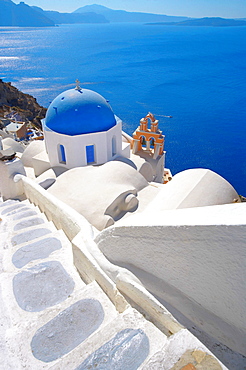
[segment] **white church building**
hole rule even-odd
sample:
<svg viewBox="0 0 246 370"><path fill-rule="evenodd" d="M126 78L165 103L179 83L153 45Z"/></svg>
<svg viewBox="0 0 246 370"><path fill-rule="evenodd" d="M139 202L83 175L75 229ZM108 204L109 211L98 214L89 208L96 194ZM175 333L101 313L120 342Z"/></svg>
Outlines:
<svg viewBox="0 0 246 370"><path fill-rule="evenodd" d="M75 89L71 89L64 92L57 96L50 105L43 123L43 128L47 153L52 167L59 166L64 167L68 169L76 167L91 165L99 165L107 162L113 159L117 156L130 156L130 146L129 144L122 150L122 122L119 118L115 116L107 100L97 93L87 89L81 89L78 85Z"/></svg>

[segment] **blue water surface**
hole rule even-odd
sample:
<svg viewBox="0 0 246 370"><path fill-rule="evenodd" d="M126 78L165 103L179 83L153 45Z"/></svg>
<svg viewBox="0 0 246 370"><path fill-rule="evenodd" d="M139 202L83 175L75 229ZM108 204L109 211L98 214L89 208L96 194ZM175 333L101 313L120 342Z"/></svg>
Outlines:
<svg viewBox="0 0 246 370"><path fill-rule="evenodd" d="M46 106L63 90L73 87L76 77L82 82L81 86L97 91L108 99L115 113L122 118L124 125L123 129L131 135L141 119L149 111L155 114L166 137L166 166L170 168L173 174L188 168L205 167L217 172L228 180L240 194L246 195L246 149L245 140L246 134L245 115L246 111L245 98L246 74L246 27L185 27L136 24L85 24L83 25L64 25L52 28L0 28L0 76L5 82L10 81L21 90L35 96L40 104ZM172 119L164 118L171 114Z"/></svg>

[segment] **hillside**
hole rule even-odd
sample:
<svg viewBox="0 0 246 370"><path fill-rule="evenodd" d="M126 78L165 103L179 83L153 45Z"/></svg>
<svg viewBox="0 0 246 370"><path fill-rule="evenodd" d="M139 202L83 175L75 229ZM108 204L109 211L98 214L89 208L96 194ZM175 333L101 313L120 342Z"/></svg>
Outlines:
<svg viewBox="0 0 246 370"><path fill-rule="evenodd" d="M95 23L108 23L104 16L100 14L96 14L95 12L81 13L61 13L57 11L46 11L39 7L33 6L32 8L36 11L42 14L50 19L56 24L64 24Z"/></svg>
<svg viewBox="0 0 246 370"><path fill-rule="evenodd" d="M6 115L10 113L16 113L20 116L22 121L31 121L40 128L41 126L40 119L44 118L47 109L43 107L38 104L35 98L28 94L23 93L9 83L5 83L0 78L0 117L4 117Z"/></svg>
<svg viewBox="0 0 246 370"><path fill-rule="evenodd" d="M17 5L10 0L0 0L0 26L9 26L32 27L36 27L55 26L54 22L43 14L37 12L31 7L27 5L23 2Z"/></svg>
<svg viewBox="0 0 246 370"><path fill-rule="evenodd" d="M0 0L0 26L8 26L31 27L40 27L55 26L55 24L63 24L86 23L108 23L108 22L103 15L90 12L85 14L75 13L62 13L55 11L46 11L39 7L33 6L29 6L23 2L16 4L9 0Z"/></svg>
<svg viewBox="0 0 246 370"><path fill-rule="evenodd" d="M164 22L152 23L152 25L166 25L185 26L202 26L223 27L242 26L246 26L246 21L242 20L226 19L218 17L206 17L204 18L196 19L192 19L180 22L170 22L172 23Z"/></svg>
<svg viewBox="0 0 246 370"><path fill-rule="evenodd" d="M171 16L156 14L136 12L129 12L121 10L113 10L104 6L95 4L93 5L88 5L78 9L73 13L84 13L93 12L102 15L110 22L179 22L190 18L185 17Z"/></svg>

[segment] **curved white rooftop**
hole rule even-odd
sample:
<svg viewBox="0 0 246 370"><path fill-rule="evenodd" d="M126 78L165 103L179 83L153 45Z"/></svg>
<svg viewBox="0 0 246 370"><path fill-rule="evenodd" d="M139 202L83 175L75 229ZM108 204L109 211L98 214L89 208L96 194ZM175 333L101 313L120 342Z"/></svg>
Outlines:
<svg viewBox="0 0 246 370"><path fill-rule="evenodd" d="M218 174L208 169L198 168L193 169L189 169L176 174L170 182L164 186L159 193L146 209L147 214L152 210L156 212L159 211L171 209L185 208L200 207L216 205L227 204L239 201L239 197L237 193L230 183Z"/></svg>

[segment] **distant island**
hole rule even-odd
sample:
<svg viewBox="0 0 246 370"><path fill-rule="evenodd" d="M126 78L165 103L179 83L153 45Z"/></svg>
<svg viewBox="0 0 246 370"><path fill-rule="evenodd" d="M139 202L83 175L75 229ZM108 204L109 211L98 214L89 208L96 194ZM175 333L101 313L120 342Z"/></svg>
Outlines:
<svg viewBox="0 0 246 370"><path fill-rule="evenodd" d="M7 26L30 27L49 27L61 24L88 23L108 23L109 21L102 15L90 12L83 14L77 13L62 13L55 11L46 11L39 7L33 6L29 6L23 2L17 5L11 0L0 0L0 26Z"/></svg>
<svg viewBox="0 0 246 370"><path fill-rule="evenodd" d="M227 19L218 17L207 17L203 18L197 19L192 19L179 22L162 22L148 23L148 25L166 25L171 26L169 25L182 26L202 26L223 27L246 26L246 21L244 20Z"/></svg>
<svg viewBox="0 0 246 370"><path fill-rule="evenodd" d="M62 24L99 23L118 23L122 22L129 23L146 23L149 25L166 25L189 26L212 26L217 27L240 26L245 26L246 22L244 19L240 20L219 18L208 18L194 19L186 17L176 16L170 16L158 14L135 12L129 12L121 10L114 10L104 6L95 4L81 7L71 13L61 13L57 11L48 11L36 6L29 6L23 2L16 4L11 0L0 0L0 26L38 27L48 27Z"/></svg>
<svg viewBox="0 0 246 370"><path fill-rule="evenodd" d="M188 17L176 16L169 16L165 15L148 13L136 12L129 12L122 10L114 10L104 6L95 4L91 5L84 6L78 9L73 13L85 14L89 12L93 12L102 15L110 22L118 23L121 22L139 23L152 22L179 22L190 19Z"/></svg>
<svg viewBox="0 0 246 370"><path fill-rule="evenodd" d="M0 0L0 26L14 26L27 27L25 26L34 27L40 27L55 26L54 22L43 14L37 12L31 7L27 5L23 2L17 5L10 0Z"/></svg>
<svg viewBox="0 0 246 370"><path fill-rule="evenodd" d="M29 6L23 2L17 5L11 0L0 0L0 26L38 27L42 27L53 26L61 24L98 23L121 22L137 22L141 23L150 22L178 22L189 19L189 18L146 13L134 12L129 12L121 10L115 10L99 5L88 5L80 8L71 13L61 13L57 11L48 11L36 6Z"/></svg>
<svg viewBox="0 0 246 370"><path fill-rule="evenodd" d="M51 20L56 24L67 24L94 23L109 23L109 22L103 15L95 13L96 12L78 13L61 13L57 11L46 11L39 7L33 6L32 5L32 9L33 9L47 17Z"/></svg>

